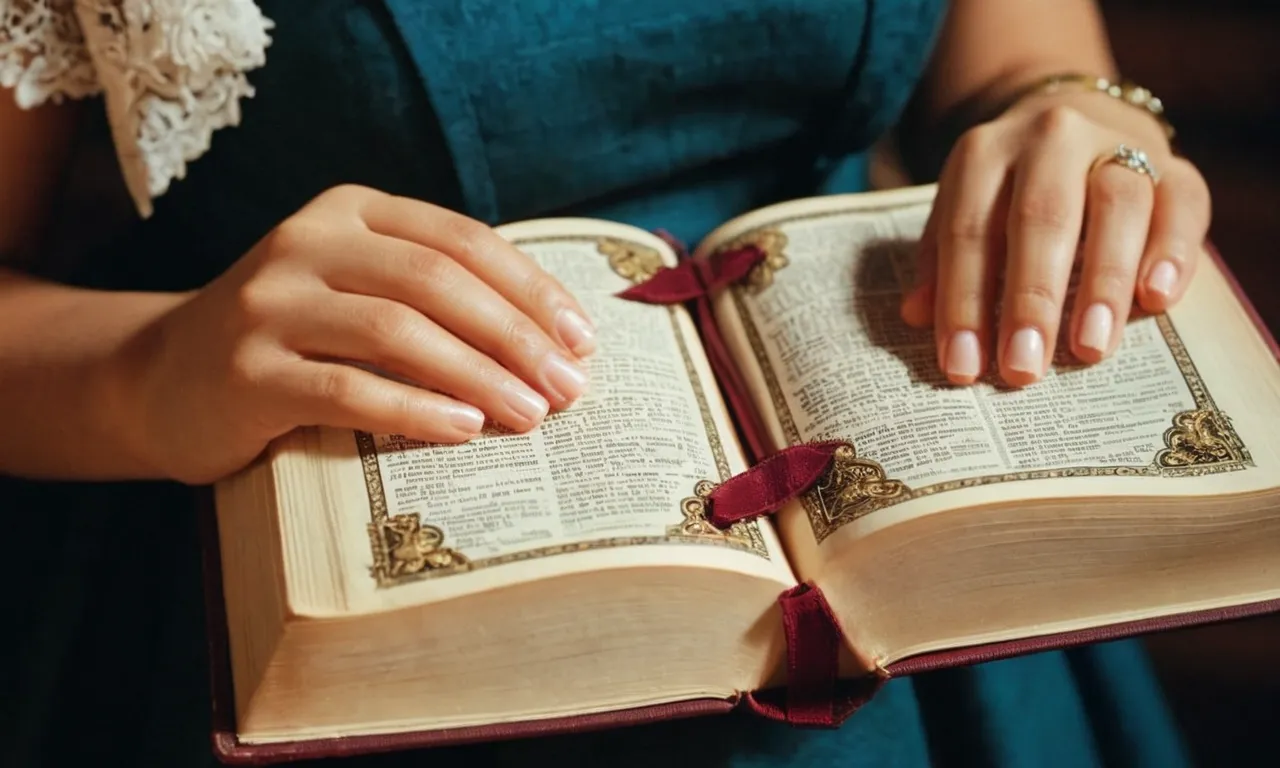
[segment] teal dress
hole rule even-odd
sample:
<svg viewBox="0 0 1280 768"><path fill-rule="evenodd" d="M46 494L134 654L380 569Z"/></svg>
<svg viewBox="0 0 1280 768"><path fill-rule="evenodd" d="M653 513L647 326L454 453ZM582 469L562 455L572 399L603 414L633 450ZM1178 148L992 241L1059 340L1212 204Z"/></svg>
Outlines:
<svg viewBox="0 0 1280 768"><path fill-rule="evenodd" d="M219 274L276 223L328 186L350 181L432 201L492 223L557 214L600 216L667 230L692 243L729 216L781 199L865 187L865 150L897 119L923 67L942 15L942 0L524 0L283 0L262 5L277 24L267 66L251 75L258 96L245 104L243 125L216 133L212 149L157 203L154 217L109 244L70 280L90 285L138 289L190 289ZM210 766L208 693L196 532L189 489L165 483L61 484L4 481L0 501L11 536L0 570L16 630L1 633L0 765ZM801 731L743 716L692 720L597 733L352 759L347 764L783 766L1177 766L1186 762L1182 744L1139 643L1121 642L894 680L840 729Z"/></svg>

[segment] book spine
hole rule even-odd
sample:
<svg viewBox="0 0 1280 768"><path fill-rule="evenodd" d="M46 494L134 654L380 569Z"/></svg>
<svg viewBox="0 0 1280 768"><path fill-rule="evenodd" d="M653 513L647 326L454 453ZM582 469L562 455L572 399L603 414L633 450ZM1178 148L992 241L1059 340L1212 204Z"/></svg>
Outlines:
<svg viewBox="0 0 1280 768"><path fill-rule="evenodd" d="M853 680L839 680L839 655L844 636L822 592L814 583L804 583L784 592L779 597L787 652L787 675L785 688L748 693L745 698L746 706L759 716L799 727L816 728L836 728L874 697L888 678L877 674Z"/></svg>

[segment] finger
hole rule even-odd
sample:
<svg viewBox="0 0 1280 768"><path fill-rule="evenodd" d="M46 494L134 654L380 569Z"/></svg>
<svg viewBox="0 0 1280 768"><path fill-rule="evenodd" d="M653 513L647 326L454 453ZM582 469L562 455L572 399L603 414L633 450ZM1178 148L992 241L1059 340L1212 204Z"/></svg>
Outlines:
<svg viewBox="0 0 1280 768"><path fill-rule="evenodd" d="M1015 174L1008 224L1008 254L998 343L1000 375L1006 383L1020 387L1041 379L1052 359L1061 322L1065 296L1078 246L1083 215L1087 169L1093 160L1094 148L1080 138L1090 136L1089 126L1074 111L1053 109L1044 112Z"/></svg>
<svg viewBox="0 0 1280 768"><path fill-rule="evenodd" d="M1163 312L1180 300L1197 268L1210 225L1212 213L1210 192L1202 176L1191 164L1179 158L1167 161L1168 168L1162 171L1156 190L1146 251L1139 271L1138 300L1143 309L1153 313Z"/></svg>
<svg viewBox="0 0 1280 768"><path fill-rule="evenodd" d="M1153 186L1149 178L1114 163L1099 165L1090 175L1086 208L1087 223L1083 249L1083 266L1072 315L1071 351L1080 360L1090 363L1099 362L1114 351L1131 308L1138 268L1146 243L1151 217Z"/></svg>
<svg viewBox="0 0 1280 768"><path fill-rule="evenodd" d="M566 407L582 395L587 386L587 375L576 359L570 359L537 323L451 257L433 249L376 233L363 233L349 248L361 255L350 259L347 249L333 249L340 256L324 266L327 281L335 290L391 299L414 308L463 341L498 362L535 388L558 408Z"/></svg>
<svg viewBox="0 0 1280 768"><path fill-rule="evenodd" d="M1006 167L999 149L1000 137L992 132L973 131L956 144L940 185L946 183L948 190L939 213L938 266L934 319L939 365L951 383L964 385L975 382L989 366L993 300L1004 232L999 216L1004 207Z"/></svg>
<svg viewBox="0 0 1280 768"><path fill-rule="evenodd" d="M935 199L918 244L916 256L916 273L913 287L904 294L900 308L900 314L904 322L915 328L926 328L932 324L935 299L935 289L937 273L937 217L940 203Z"/></svg>
<svg viewBox="0 0 1280 768"><path fill-rule="evenodd" d="M581 357L592 353L596 348L595 331L585 312L571 293L527 255L486 225L457 213L408 198L392 196L379 196L361 211L369 229L384 235L410 241L449 255L507 299L513 305L530 317L568 350Z"/></svg>
<svg viewBox="0 0 1280 768"><path fill-rule="evenodd" d="M409 306L389 299L337 293L325 302L324 310L308 316L307 322L294 327L286 334L285 343L298 353L312 359L362 362L479 408L493 420L516 431L526 431L538 425L549 410L546 400L503 366L462 341Z"/></svg>
<svg viewBox="0 0 1280 768"><path fill-rule="evenodd" d="M395 433L426 442L455 444L467 441L479 435L484 425L484 416L478 409L447 396L388 379L352 366L329 362L298 361L281 369L277 381L282 407L291 413L298 424L358 430L376 433Z"/></svg>

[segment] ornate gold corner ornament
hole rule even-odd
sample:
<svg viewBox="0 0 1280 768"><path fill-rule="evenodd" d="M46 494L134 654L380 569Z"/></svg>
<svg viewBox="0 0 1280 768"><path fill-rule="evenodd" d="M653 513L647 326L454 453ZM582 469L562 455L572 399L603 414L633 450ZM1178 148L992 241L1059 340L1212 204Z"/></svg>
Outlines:
<svg viewBox="0 0 1280 768"><path fill-rule="evenodd" d="M778 228L769 227L751 231L732 240L719 248L721 252L749 246L758 247L765 255L765 259L748 273L745 283L747 290L753 293L760 293L771 285L777 272L789 265L789 259L785 252L788 242L787 236Z"/></svg>
<svg viewBox="0 0 1280 768"><path fill-rule="evenodd" d="M370 504L371 521L367 525L373 560L371 574L380 587L390 586L428 572L451 573L467 570L472 565L467 558L455 550L443 546L444 534L440 528L430 525L423 525L417 513L389 516L373 435L357 431L355 435Z"/></svg>
<svg viewBox="0 0 1280 768"><path fill-rule="evenodd" d="M443 546L444 532L436 526L422 524L417 514L402 514L370 523L368 528L373 548L373 573L379 583L393 583L407 576L412 576L428 571L460 572L470 569L470 560L456 550Z"/></svg>
<svg viewBox="0 0 1280 768"><path fill-rule="evenodd" d="M1165 449L1160 451L1155 458L1155 464L1165 475L1190 474L1203 474L1203 469L1220 465L1251 463L1251 458L1226 415L1213 409L1199 409L1178 413L1173 419L1173 425L1164 432Z"/></svg>
<svg viewBox="0 0 1280 768"><path fill-rule="evenodd" d="M600 238L597 242L597 248L600 253L608 257L609 266L620 276L634 283L641 283L651 277L665 265L658 250L614 238Z"/></svg>
<svg viewBox="0 0 1280 768"><path fill-rule="evenodd" d="M693 496L685 498L680 505L684 521L667 527L666 533L671 538L713 538L747 547L753 551L767 553L762 535L757 526L749 522L733 523L728 529L722 530L715 527L706 519L706 500L718 485L708 480L701 480L695 486Z"/></svg>
<svg viewBox="0 0 1280 768"><path fill-rule="evenodd" d="M826 474L803 498L816 538L820 542L836 529L865 515L910 496L910 490L902 481L888 478L883 467L875 461L858 457L856 450L851 443L837 448L833 456L832 465Z"/></svg>

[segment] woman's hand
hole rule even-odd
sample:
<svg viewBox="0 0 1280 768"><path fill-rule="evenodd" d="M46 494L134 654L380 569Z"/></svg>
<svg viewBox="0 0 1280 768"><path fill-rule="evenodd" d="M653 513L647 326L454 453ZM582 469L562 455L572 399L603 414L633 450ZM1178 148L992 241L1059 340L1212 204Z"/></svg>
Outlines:
<svg viewBox="0 0 1280 768"><path fill-rule="evenodd" d="M1090 364L1104 359L1116 349L1135 300L1146 312L1161 312L1180 299L1193 273L1210 221L1210 197L1204 179L1188 161L1174 157L1161 127L1150 115L1100 93L1045 96L1024 101L994 121L972 129L955 144L940 177L938 195L921 244L918 285L903 299L902 315L911 326L935 328L938 363L950 382L969 385L994 367L1005 383L1020 387L1038 381L1046 372L1061 337L1077 359ZM1094 162L1122 144L1145 151L1158 174L1158 181L1113 162ZM1064 321L1068 285L1078 253L1082 261L1077 294Z"/></svg>
<svg viewBox="0 0 1280 768"><path fill-rule="evenodd" d="M298 426L319 425L402 434L428 442L457 443L477 436L487 417L511 430L526 431L539 424L551 407L563 409L584 393L588 381L579 360L594 349L593 332L575 298L524 254L481 223L435 206L358 187L339 187L324 193L270 233L224 275L166 314L137 338L126 354L138 445L165 475L189 482L212 481L247 464L274 438ZM380 370L417 386L373 373Z"/></svg>

